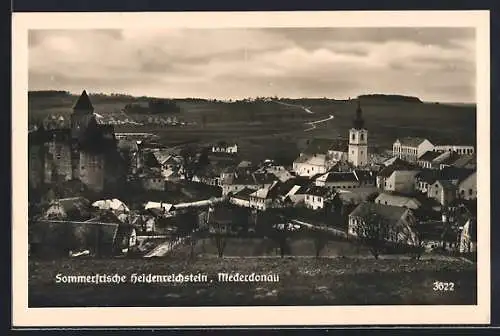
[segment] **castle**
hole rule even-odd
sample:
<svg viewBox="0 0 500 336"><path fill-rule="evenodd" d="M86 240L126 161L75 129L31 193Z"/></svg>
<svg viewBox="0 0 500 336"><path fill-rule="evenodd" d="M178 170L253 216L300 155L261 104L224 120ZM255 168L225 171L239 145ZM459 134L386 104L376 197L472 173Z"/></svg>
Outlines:
<svg viewBox="0 0 500 336"><path fill-rule="evenodd" d="M94 108L85 89L74 104L69 127L52 128L46 129L42 124L28 134L28 159L29 181L30 187L36 188L44 184L59 183L71 180L79 180L91 190L99 192L103 190L106 185L117 181L120 175L121 167L113 125L98 124L94 112Z"/></svg>

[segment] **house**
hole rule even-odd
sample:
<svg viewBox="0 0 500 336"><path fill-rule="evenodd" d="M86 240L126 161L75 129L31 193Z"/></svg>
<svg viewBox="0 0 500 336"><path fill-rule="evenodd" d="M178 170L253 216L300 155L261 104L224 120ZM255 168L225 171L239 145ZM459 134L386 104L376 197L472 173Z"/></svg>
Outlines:
<svg viewBox="0 0 500 336"><path fill-rule="evenodd" d="M420 167L428 169L439 169L439 166L436 167L435 163L434 165L434 160L439 157L442 156L443 153L438 152L430 150L425 153L421 156L419 157L417 162Z"/></svg>
<svg viewBox="0 0 500 336"><path fill-rule="evenodd" d="M69 198L65 198L52 201L48 208L45 212L43 217L44 219L59 220L85 220L89 218L91 214L91 210L90 201L85 198L81 197L73 197Z"/></svg>
<svg viewBox="0 0 500 336"><path fill-rule="evenodd" d="M181 174L179 169L173 168L169 168L165 170L162 170L162 176L165 181L173 182L177 182L185 178ZM192 181L194 182L198 182L202 180L196 180L197 176L193 176Z"/></svg>
<svg viewBox="0 0 500 336"><path fill-rule="evenodd" d="M333 198L334 192L330 189L325 187L317 186L311 186L304 191L304 203L305 207L315 210L322 209L324 208L326 202Z"/></svg>
<svg viewBox="0 0 500 336"><path fill-rule="evenodd" d="M477 166L476 157L475 153L474 155L464 155L460 156L457 160L452 163L451 164L452 167L459 168L463 168L467 169L476 170Z"/></svg>
<svg viewBox="0 0 500 336"><path fill-rule="evenodd" d="M284 182L292 178L293 176L284 166L280 165L268 165L259 169L258 172L265 172L270 173L274 175L282 182Z"/></svg>
<svg viewBox="0 0 500 336"><path fill-rule="evenodd" d="M261 188L249 195L250 197L250 207L256 209L261 210L265 210L278 204L275 204L279 197L278 191L279 191L278 185L281 183L279 181L275 181L271 186L267 187Z"/></svg>
<svg viewBox="0 0 500 336"><path fill-rule="evenodd" d="M405 207L414 210L419 209L422 205L416 198L384 192L377 196L374 202L378 204L390 205L392 206Z"/></svg>
<svg viewBox="0 0 500 336"><path fill-rule="evenodd" d="M385 180L383 184L381 190L402 193L412 193L415 189L416 175L421 171L417 170L401 170L397 169L392 172Z"/></svg>
<svg viewBox="0 0 500 336"><path fill-rule="evenodd" d="M469 200L478 198L477 197L477 172L475 171L468 176L462 179L458 182L458 193L459 193L458 197L462 199Z"/></svg>
<svg viewBox="0 0 500 336"><path fill-rule="evenodd" d="M415 219L411 210L407 208L367 202L363 202L356 207L349 215L348 226L348 233L350 236L357 237L359 232L365 224L367 219L374 213L378 214L381 218L385 227L386 236L384 237L387 242L409 245L416 245L418 241L417 235L414 228L415 224Z"/></svg>
<svg viewBox="0 0 500 336"><path fill-rule="evenodd" d="M451 167L445 167L440 170L436 170L424 169L416 176L415 185L416 190L427 195L429 191L429 187L439 180L448 181L456 186L459 194L458 196L467 199L475 199L477 191L475 172L473 169Z"/></svg>
<svg viewBox="0 0 500 336"><path fill-rule="evenodd" d="M459 240L459 233L457 229L440 221L434 220L428 220L417 224L415 228L419 236L420 245L424 248L426 252L431 252L436 249L444 249L450 251L456 250Z"/></svg>
<svg viewBox="0 0 500 336"><path fill-rule="evenodd" d="M254 193L255 191L256 190L250 189L245 187L245 188L230 196L229 202L233 204L238 206L250 208L251 206L250 199L250 195Z"/></svg>
<svg viewBox="0 0 500 336"><path fill-rule="evenodd" d="M377 194L377 189L372 187L365 187L367 188L361 187L363 188L349 189L343 189L337 190L337 194L342 203L347 204L354 204L356 205L366 201L372 197Z"/></svg>
<svg viewBox="0 0 500 336"><path fill-rule="evenodd" d="M458 160L461 156L455 152L443 152L441 156L436 159L435 162L439 169L443 169L446 167L452 167L454 162Z"/></svg>
<svg viewBox="0 0 500 336"><path fill-rule="evenodd" d="M436 180L433 184L429 185L427 195L428 198L431 198L439 202L442 206L446 206L448 204L452 202L456 199L457 191L457 186L448 180Z"/></svg>
<svg viewBox="0 0 500 336"><path fill-rule="evenodd" d="M230 145L222 141L223 142L219 142L217 145L213 145L211 148L212 153L220 153L233 154L237 154L238 150L238 148L237 144L234 144Z"/></svg>
<svg viewBox="0 0 500 336"><path fill-rule="evenodd" d="M126 204L119 200L115 198L113 199L101 200L95 201L92 205L92 206L102 210L111 210L116 213L127 213L130 211Z"/></svg>
<svg viewBox="0 0 500 336"><path fill-rule="evenodd" d="M463 227L460 236L460 242L459 249L460 253L473 253L477 251L477 219L471 216L467 221Z"/></svg>
<svg viewBox="0 0 500 336"><path fill-rule="evenodd" d="M212 214L211 218L208 223L209 229L209 234L232 235L236 235L241 232L244 228L248 226L249 222L249 215L248 210L226 204L225 205L221 205L214 208Z"/></svg>
<svg viewBox="0 0 500 336"><path fill-rule="evenodd" d="M383 189L385 185L386 180L390 177L395 170L414 170L418 167L415 167L414 165L402 160L398 158L393 164L384 167L380 170L377 172L376 179L376 185L378 189Z"/></svg>
<svg viewBox="0 0 500 336"><path fill-rule="evenodd" d="M422 155L428 151L433 150L434 148L433 144L428 140L424 138L414 137L405 137L397 140L393 144L393 156L396 156L404 160L412 162L416 162Z"/></svg>
<svg viewBox="0 0 500 336"><path fill-rule="evenodd" d="M319 173L324 173L332 167L338 162L347 161L349 144L347 139L323 139L317 138L310 141L307 147L293 163L293 171L300 176L312 176Z"/></svg>
<svg viewBox="0 0 500 336"><path fill-rule="evenodd" d="M324 173L328 170L327 158L325 154L314 154L312 155L303 155L296 159L293 163L293 170L297 176L312 176L317 174Z"/></svg>
<svg viewBox="0 0 500 336"><path fill-rule="evenodd" d="M353 189L359 186L359 183L357 177L354 172L329 172L318 177L314 182L318 186L329 188L349 189Z"/></svg>
<svg viewBox="0 0 500 336"><path fill-rule="evenodd" d="M438 152L453 152L459 154L468 154L470 155L475 153L475 149L474 146L470 145L435 145L433 150L437 151Z"/></svg>
<svg viewBox="0 0 500 336"><path fill-rule="evenodd" d="M390 158L382 161L382 165L386 167L396 165L403 165L408 163L397 156L393 156Z"/></svg>
<svg viewBox="0 0 500 336"><path fill-rule="evenodd" d="M246 173L242 174L236 173L233 179L226 180L222 187L222 193L224 197L230 193L234 194L245 188L253 189L256 190L261 188L265 188L271 186L274 182L278 180L276 176L272 174L268 173L252 173L248 174Z"/></svg>

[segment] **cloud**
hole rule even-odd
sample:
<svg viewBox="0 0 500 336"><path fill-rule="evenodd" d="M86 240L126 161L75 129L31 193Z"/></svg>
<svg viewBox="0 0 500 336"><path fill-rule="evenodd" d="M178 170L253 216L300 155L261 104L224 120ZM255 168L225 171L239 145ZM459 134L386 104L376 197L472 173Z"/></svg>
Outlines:
<svg viewBox="0 0 500 336"><path fill-rule="evenodd" d="M475 67L475 46L474 31L470 29L425 28L421 29L405 28L309 28L303 29L284 28L280 29L239 29L107 30L67 30L31 31L29 35L29 89L59 89L75 91L90 87L103 92L128 92L132 94L145 95L234 98L260 95L343 97L372 92L421 95L422 99L465 101L474 101Z"/></svg>

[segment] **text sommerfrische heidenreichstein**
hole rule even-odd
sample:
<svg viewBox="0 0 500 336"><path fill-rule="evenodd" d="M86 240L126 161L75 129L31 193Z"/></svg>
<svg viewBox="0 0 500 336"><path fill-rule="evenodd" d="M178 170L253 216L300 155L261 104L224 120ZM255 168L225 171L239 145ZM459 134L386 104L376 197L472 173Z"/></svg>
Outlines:
<svg viewBox="0 0 500 336"><path fill-rule="evenodd" d="M142 284L167 283L179 284L180 283L205 283L220 282L224 283L237 282L280 282L279 274L268 274L251 273L247 274L241 273L227 273L217 273L215 277L211 277L207 274L201 273L192 274L194 273L184 274L185 273L162 274L140 273L133 273L129 275L117 274L93 274L81 275L83 274L74 275L58 273L55 277L55 283L60 284L119 284L123 283Z"/></svg>

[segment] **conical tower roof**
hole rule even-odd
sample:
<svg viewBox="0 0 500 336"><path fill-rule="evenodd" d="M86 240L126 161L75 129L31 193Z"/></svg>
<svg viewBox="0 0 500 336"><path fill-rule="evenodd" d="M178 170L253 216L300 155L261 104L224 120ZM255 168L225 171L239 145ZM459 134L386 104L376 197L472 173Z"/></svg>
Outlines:
<svg viewBox="0 0 500 336"><path fill-rule="evenodd" d="M82 93L73 106L73 110L83 110L93 112L94 108L86 91L84 89Z"/></svg>

